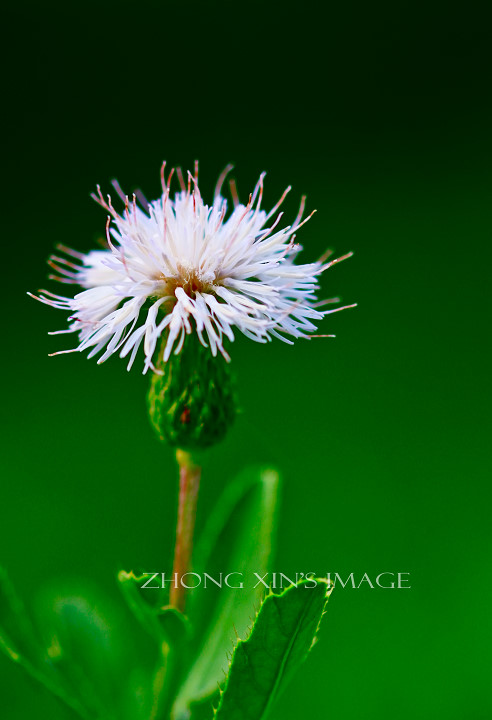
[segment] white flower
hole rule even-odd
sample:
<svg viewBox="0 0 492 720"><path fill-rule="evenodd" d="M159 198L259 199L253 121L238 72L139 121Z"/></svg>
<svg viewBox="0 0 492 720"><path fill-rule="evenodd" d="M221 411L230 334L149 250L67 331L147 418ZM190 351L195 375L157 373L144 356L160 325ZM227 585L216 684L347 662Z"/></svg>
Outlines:
<svg viewBox="0 0 492 720"><path fill-rule="evenodd" d="M172 197L170 191L172 171L166 181L164 164L161 171L162 197L149 204L141 195L130 202L115 182L114 187L126 205L121 215L114 209L110 196L105 201L100 190L93 196L109 213L106 232L108 248L83 254L59 245L62 255L50 257L49 264L58 273L50 278L83 287L72 299L41 290L37 300L70 313L69 328L58 333L78 333L79 345L68 352L89 350L89 357L100 354L99 364L118 351L121 357L129 356L128 369L132 366L139 348L143 344L145 357L144 372L152 367L158 339L166 332L164 360L173 352L179 354L187 335L196 332L202 344L209 347L214 356L219 352L229 361L223 339L234 340L234 327L256 342L265 342L275 337L290 343L289 338L312 337L317 323L327 314L344 308L325 310L319 308L338 299L317 302L318 279L321 273L350 254L327 262L329 252L317 262L296 265L294 261L301 248L295 241L295 232L303 223L304 197L298 215L292 225L279 229L282 212L274 218L290 187L269 213L261 209L264 173L260 178L246 206L240 203L233 182L231 188L234 207L228 213L228 202L221 194L223 182L231 167L227 167L219 179L212 205L205 205L198 188L197 175L188 174L187 184L178 168L181 190Z"/></svg>

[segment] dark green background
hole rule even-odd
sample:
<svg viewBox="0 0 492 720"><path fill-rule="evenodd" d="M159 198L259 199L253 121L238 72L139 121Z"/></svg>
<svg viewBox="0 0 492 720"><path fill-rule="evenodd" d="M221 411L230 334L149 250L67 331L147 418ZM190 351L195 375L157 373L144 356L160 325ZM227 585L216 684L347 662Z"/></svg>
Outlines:
<svg viewBox="0 0 492 720"><path fill-rule="evenodd" d="M115 175L128 192L140 186L149 197L159 193L158 172L162 159L189 167L199 157L202 193L210 198L218 172L231 160L244 198L262 170L267 170L266 205L273 204L287 184L295 186L285 210L293 217L302 192L318 213L302 231L305 260L315 260L327 245L356 256L326 274L323 291L360 306L326 320L323 331L336 333L338 339L263 346L241 339L231 348L244 412L225 442L205 456L199 526L229 478L246 462L274 463L283 471L284 485L276 569L285 572L411 572L411 590L337 590L331 600L320 644L281 700L272 718L484 719L490 717L490 480L489 317L492 162L489 19L486 3L373 3L316 4L88 2L19 7L4 13L4 25L12 41L2 68L3 95L8 95L3 207L3 432L0 557L28 599L44 581L66 575L85 576L115 595L114 571L123 565L165 569L173 538L176 484L172 453L155 440L145 414L146 379L117 359L100 366L78 355L47 358L64 340L45 333L64 326L65 315L29 300L24 292L46 286L44 261L57 241L86 251L104 231L105 215L88 197L98 181L106 189ZM0 694L5 720L66 717L58 705L0 656Z"/></svg>

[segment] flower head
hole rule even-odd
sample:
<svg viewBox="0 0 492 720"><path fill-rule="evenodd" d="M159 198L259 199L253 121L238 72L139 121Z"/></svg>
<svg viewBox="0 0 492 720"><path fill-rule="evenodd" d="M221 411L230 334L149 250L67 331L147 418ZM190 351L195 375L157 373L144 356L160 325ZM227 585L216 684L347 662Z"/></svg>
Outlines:
<svg viewBox="0 0 492 720"><path fill-rule="evenodd" d="M50 277L63 283L79 285L84 289L73 297L66 297L42 290L36 299L70 313L68 328L58 333L77 333L79 342L76 348L59 352L89 351L88 357L99 355L99 364L115 353L128 358L129 370L142 344L145 356L144 371L153 368L157 344L162 336L164 341L163 361L167 361L172 353L179 354L188 335L196 333L200 342L215 356L219 352L229 361L223 340L234 341L234 328L255 341L263 343L275 337L291 344L291 338L309 338L325 315L344 308L326 310L321 307L338 299L317 302L318 277L330 266L350 256L346 255L328 262L329 252L315 263L295 264L296 256L302 248L295 240L295 233L311 216L303 220L304 198L298 215L291 225L281 228L282 212L278 212L290 186L270 212L261 209L264 173L260 178L246 205L240 203L231 181L232 209L221 193L225 178L231 167L227 167L218 180L212 205L205 204L198 188L197 169L185 179L178 168L179 191L171 195L172 170L166 180L164 163L161 172L162 196L149 204L140 194L129 200L115 181L114 186L125 206L120 214L115 210L110 196L104 198L99 187L93 197L109 214L106 228L107 248L83 254L64 246L58 246L61 254L52 256L48 262L57 274Z"/></svg>

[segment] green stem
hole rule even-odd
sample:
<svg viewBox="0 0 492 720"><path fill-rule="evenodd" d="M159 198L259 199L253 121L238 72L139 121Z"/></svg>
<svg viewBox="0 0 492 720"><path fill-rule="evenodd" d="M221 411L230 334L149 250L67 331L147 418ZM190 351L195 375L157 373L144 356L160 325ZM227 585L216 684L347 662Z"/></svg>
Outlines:
<svg viewBox="0 0 492 720"><path fill-rule="evenodd" d="M170 592L170 605L184 613L186 589L181 582L182 577L190 570L198 495L201 472L201 468L194 463L189 453L179 449L176 453L180 476L179 481L179 495L177 525L173 570L173 579Z"/></svg>

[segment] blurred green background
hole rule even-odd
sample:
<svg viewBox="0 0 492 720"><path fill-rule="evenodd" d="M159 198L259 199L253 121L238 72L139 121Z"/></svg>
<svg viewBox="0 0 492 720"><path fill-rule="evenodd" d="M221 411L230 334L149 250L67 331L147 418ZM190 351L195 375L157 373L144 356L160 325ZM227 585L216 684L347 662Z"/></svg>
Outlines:
<svg viewBox="0 0 492 720"><path fill-rule="evenodd" d="M57 241L87 251L104 232L105 214L88 197L97 182L107 189L114 176L128 192L139 186L149 198L158 194L161 160L189 167L199 158L202 194L210 198L219 172L232 160L241 197L245 198L262 170L268 170L265 206L272 205L288 183L294 186L285 209L294 218L301 193L318 212L301 232L305 261L314 260L328 246L356 256L325 274L323 292L360 306L327 319L321 331L336 333L338 339L262 346L240 338L231 349L244 411L225 443L205 455L199 527L228 480L246 463L272 463L282 470L284 483L276 569L283 572L411 572L411 590L337 590L330 601L319 645L280 701L271 718L485 719L492 716L490 685L490 413L489 312L492 209L492 101L490 95L490 5L475 3L256 3L139 3L22 4L3 11L11 44L2 70L7 120L3 207L4 261L3 433L0 556L22 594L31 599L43 583L61 577L86 577L117 598L114 575L119 567L166 568L173 539L177 493L173 455L153 437L143 402L148 380L116 359L99 366L80 355L46 357L65 342L45 332L64 327L65 315L29 300L25 291L47 286L45 260ZM0 656L2 719L66 718L65 710Z"/></svg>

